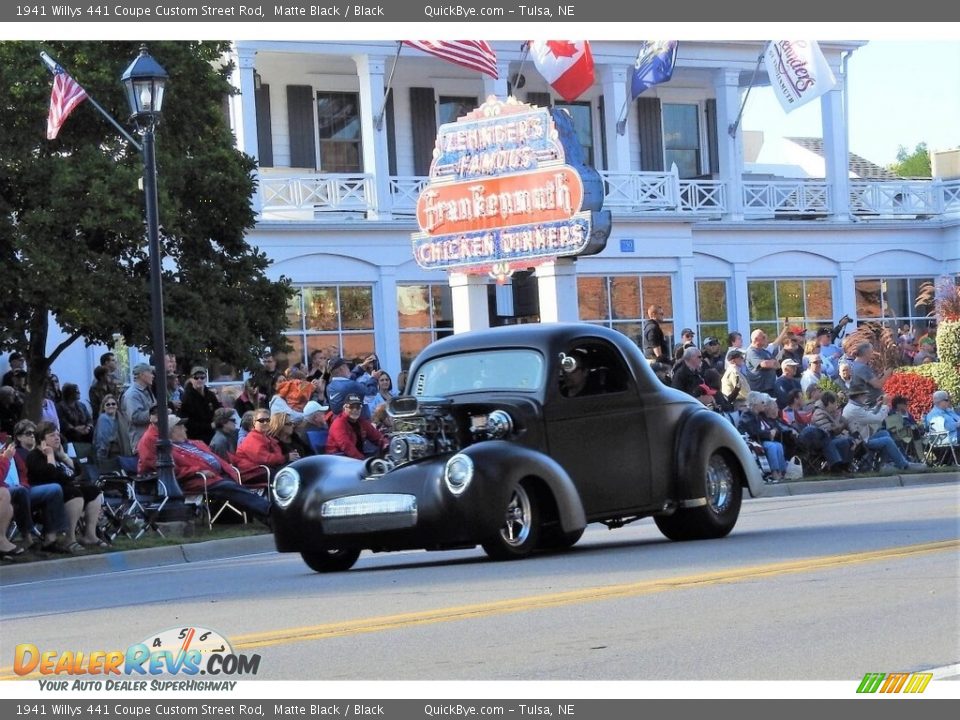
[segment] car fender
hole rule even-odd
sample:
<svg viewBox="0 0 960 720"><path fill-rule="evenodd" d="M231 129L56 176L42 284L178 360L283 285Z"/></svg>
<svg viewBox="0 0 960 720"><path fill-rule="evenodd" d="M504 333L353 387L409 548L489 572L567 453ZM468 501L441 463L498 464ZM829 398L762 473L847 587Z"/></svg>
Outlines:
<svg viewBox="0 0 960 720"><path fill-rule="evenodd" d="M727 449L737 460L743 472L747 488L752 498L763 494L764 484L760 470L752 454L736 428L724 417L705 408L692 407L681 420L676 436L675 449L677 481L673 495L676 500L698 500L703 497L703 487L700 476L701 471L706 465L710 455L719 448Z"/></svg>
<svg viewBox="0 0 960 720"><path fill-rule="evenodd" d="M552 494L557 506L560 524L564 532L572 532L583 529L586 525L585 511L575 485L563 467L547 455L531 449L501 440L490 440L472 445L462 450L461 454L467 455L473 460L477 474L495 484L495 487L479 489L487 496L483 507L494 527L499 527L503 521L503 504L506 500L505 491L524 478L534 476L543 481Z"/></svg>

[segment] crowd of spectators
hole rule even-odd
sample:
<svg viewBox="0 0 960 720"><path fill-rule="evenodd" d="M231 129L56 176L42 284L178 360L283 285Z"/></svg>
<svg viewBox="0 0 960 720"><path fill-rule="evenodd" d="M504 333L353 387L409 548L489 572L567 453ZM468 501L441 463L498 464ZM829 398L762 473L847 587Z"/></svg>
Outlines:
<svg viewBox="0 0 960 720"><path fill-rule="evenodd" d="M663 382L700 400L705 405L724 414L750 439L761 446L770 481L781 481L791 458L801 455L813 460L812 465L831 473L847 474L859 467L858 460L866 455L898 470L923 471L924 452L920 438L932 422L956 427L952 414L941 421L935 400L932 415L920 422L907 418L905 397L887 398L882 389L891 371L877 375L870 364L876 349L869 343L858 344L847 358L838 342L850 320L846 315L836 326L810 330L785 324L773 340L763 329L754 329L745 348L742 334L735 331L728 334L724 351L716 337L707 337L698 347L693 330L685 327L669 361L661 306L651 305L637 341L655 373ZM908 326L902 327L898 343L906 363L930 362L920 348L933 348L930 332L917 342ZM838 388L840 392L824 392L824 384Z"/></svg>
<svg viewBox="0 0 960 720"><path fill-rule="evenodd" d="M308 368L297 363L280 372L274 354L267 352L244 386L211 388L205 367L194 365L181 383L174 354L164 357L168 402L158 404L154 365L139 363L131 369L132 383L121 382L114 353L102 355L84 400L78 385L69 382L62 389L53 373L46 378L40 412L36 418L25 418L28 375L22 355L12 352L0 392L0 440L11 440L0 455L0 530L15 523L17 544L0 532L0 553L9 560L37 546L48 552L80 554L89 546L106 546L102 528L103 496L97 481L100 474L119 471L121 457L135 457L138 473L146 474L156 470L159 412L167 413L174 473L184 494L200 493L267 522L268 512L264 478L289 463L309 455L323 453L363 457L380 451L385 440L380 431L389 423L385 405L394 394L392 377L380 368L376 354L355 363L320 351L312 352ZM375 412L381 420L376 427L370 419Z"/></svg>

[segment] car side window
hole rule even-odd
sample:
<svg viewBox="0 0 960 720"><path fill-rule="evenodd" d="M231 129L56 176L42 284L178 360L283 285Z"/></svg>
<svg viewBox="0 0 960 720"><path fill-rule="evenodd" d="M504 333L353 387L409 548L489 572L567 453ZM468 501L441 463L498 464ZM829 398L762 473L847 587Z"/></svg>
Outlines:
<svg viewBox="0 0 960 720"><path fill-rule="evenodd" d="M562 354L560 360L560 392L562 396L571 398L621 392L627 389L628 383L627 369L618 351L609 345L596 343L579 343Z"/></svg>

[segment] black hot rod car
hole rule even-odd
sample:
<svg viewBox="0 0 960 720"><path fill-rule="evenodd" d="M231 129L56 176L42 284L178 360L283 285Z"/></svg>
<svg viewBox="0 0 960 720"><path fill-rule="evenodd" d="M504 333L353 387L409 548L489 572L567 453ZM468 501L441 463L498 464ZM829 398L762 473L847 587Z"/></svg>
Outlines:
<svg viewBox="0 0 960 720"><path fill-rule="evenodd" d="M756 461L732 424L691 397L662 385L630 338L611 330L588 324L516 325L461 334L434 342L417 357L410 370L406 393L389 401L393 425L386 452L365 461L326 455L304 458L279 471L271 483L273 529L279 552L299 552L310 567L319 572L346 570L354 564L362 550L383 551L419 548L434 550L482 546L491 558L522 558L538 548L566 548L576 543L590 521L616 527L650 515L666 537L677 540L725 537L735 526L745 485L753 496L764 486Z"/></svg>

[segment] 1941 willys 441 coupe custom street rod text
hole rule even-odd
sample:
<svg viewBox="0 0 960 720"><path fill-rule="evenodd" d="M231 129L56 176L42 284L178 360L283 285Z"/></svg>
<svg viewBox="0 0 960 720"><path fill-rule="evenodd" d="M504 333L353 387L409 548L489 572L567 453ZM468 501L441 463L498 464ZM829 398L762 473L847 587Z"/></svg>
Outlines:
<svg viewBox="0 0 960 720"><path fill-rule="evenodd" d="M319 572L346 570L354 564L362 550L385 551L420 548L434 550L482 546L491 558L521 558L540 548L562 549L577 543L587 523L598 522L614 528L650 515L666 537L676 540L718 538L728 535L737 521L744 486L754 496L762 493L763 481L755 458L731 423L690 396L662 385L630 338L611 330L588 324L517 325L461 334L433 342L413 361L405 394L389 401L393 425L384 455L363 461L328 454L304 458L279 471L271 482L273 528L279 552L300 552L307 565Z"/></svg>

